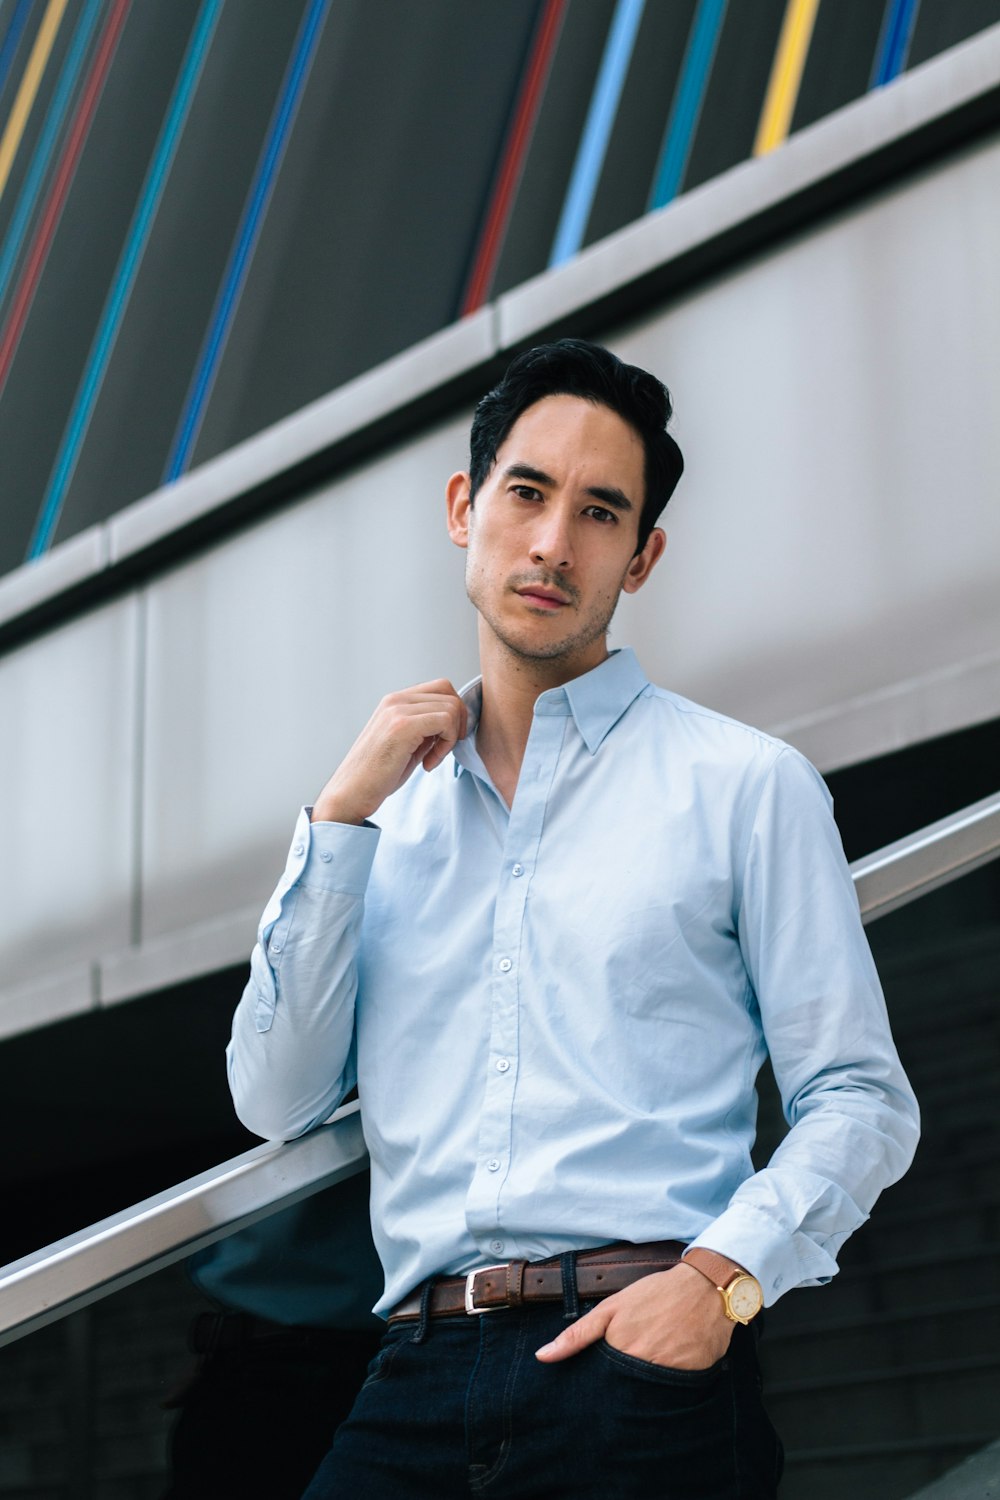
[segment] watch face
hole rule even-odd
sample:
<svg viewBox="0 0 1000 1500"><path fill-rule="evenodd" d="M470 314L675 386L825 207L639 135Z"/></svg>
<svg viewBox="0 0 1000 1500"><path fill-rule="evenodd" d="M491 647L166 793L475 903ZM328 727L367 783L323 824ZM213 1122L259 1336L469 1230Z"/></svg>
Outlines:
<svg viewBox="0 0 1000 1500"><path fill-rule="evenodd" d="M750 1319L758 1313L762 1305L762 1296L760 1288L755 1280L747 1276L737 1278L728 1289L729 1305L734 1315L741 1319Z"/></svg>

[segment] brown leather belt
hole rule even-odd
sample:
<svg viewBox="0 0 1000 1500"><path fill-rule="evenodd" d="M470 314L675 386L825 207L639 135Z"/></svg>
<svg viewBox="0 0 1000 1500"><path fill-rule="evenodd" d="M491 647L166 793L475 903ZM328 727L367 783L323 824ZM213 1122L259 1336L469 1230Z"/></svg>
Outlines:
<svg viewBox="0 0 1000 1500"><path fill-rule="evenodd" d="M559 1256L538 1262L514 1261L473 1271L464 1276L452 1276L433 1281L428 1310L431 1316L452 1316L465 1313L477 1314L536 1303L559 1301L563 1296L562 1266ZM647 1275L669 1269L680 1261L686 1246L680 1242L668 1241L637 1245L624 1242L579 1252L576 1259L576 1282L579 1298L590 1301L616 1293ZM423 1284L401 1301L389 1315L388 1321L415 1320L420 1316L424 1289Z"/></svg>

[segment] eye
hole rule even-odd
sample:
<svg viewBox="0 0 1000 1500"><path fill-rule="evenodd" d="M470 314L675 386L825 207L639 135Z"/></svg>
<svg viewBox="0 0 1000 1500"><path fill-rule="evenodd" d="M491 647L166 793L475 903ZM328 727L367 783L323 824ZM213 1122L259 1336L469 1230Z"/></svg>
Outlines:
<svg viewBox="0 0 1000 1500"><path fill-rule="evenodd" d="M535 501L543 498L539 490L529 485L523 484L516 484L512 486L512 491L518 498L528 501Z"/></svg>
<svg viewBox="0 0 1000 1500"><path fill-rule="evenodd" d="M602 524L617 524L618 518L614 512L604 507L598 505L594 505L587 508L585 513L597 521Z"/></svg>

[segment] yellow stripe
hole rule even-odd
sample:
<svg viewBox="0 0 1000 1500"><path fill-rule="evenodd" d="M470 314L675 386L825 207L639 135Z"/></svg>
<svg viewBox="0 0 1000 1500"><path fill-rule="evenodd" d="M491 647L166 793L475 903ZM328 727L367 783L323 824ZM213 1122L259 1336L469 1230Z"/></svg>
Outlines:
<svg viewBox="0 0 1000 1500"><path fill-rule="evenodd" d="M39 29L8 121L0 143L0 197L4 192L14 160L67 4L67 0L50 0Z"/></svg>
<svg viewBox="0 0 1000 1500"><path fill-rule="evenodd" d="M766 154L784 141L788 134L814 26L819 0L788 0L779 40L753 150L755 156Z"/></svg>

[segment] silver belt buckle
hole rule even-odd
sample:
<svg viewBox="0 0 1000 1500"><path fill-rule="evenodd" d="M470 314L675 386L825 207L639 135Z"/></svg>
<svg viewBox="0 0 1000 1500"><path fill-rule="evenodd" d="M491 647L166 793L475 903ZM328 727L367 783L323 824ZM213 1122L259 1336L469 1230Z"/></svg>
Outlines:
<svg viewBox="0 0 1000 1500"><path fill-rule="evenodd" d="M505 1270L507 1262L500 1264L477 1268L466 1274L464 1299L465 1303L465 1312L470 1315L479 1315L504 1310L503 1306L491 1307L479 1307L474 1304L474 1279L479 1275L494 1271Z"/></svg>

